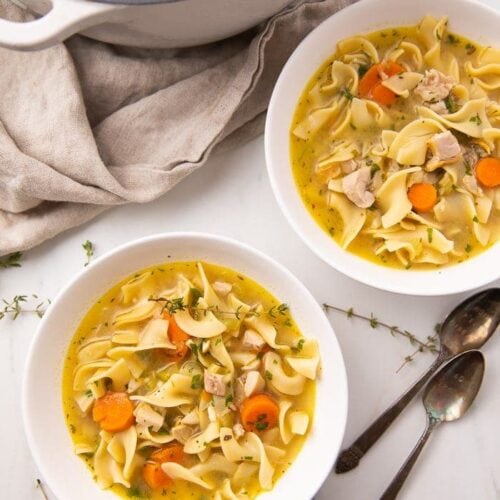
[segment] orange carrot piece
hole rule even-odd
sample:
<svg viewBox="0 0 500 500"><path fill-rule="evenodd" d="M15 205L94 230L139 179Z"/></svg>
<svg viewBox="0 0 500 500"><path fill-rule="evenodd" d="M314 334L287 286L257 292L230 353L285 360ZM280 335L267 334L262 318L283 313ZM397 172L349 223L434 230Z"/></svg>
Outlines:
<svg viewBox="0 0 500 500"><path fill-rule="evenodd" d="M358 87L360 97L366 98L371 96L371 92L374 87L381 81L379 73L380 65L376 64L371 66L361 79L360 79Z"/></svg>
<svg viewBox="0 0 500 500"><path fill-rule="evenodd" d="M279 414L279 406L273 399L265 394L258 394L243 401L240 408L240 414L243 427L248 431L253 432L266 430L276 426L278 422Z"/></svg>
<svg viewBox="0 0 500 500"><path fill-rule="evenodd" d="M366 72L359 82L358 88L360 97L365 98L370 98L378 102L383 105L393 104L397 100L397 95L382 85L381 86L382 79L381 75L382 73L389 77L400 73L404 71L404 68L398 64L392 61L386 61L374 65Z"/></svg>
<svg viewBox="0 0 500 500"><path fill-rule="evenodd" d="M397 99L397 95L392 91L380 83L373 88L371 98L377 102L382 105L391 105L395 103Z"/></svg>
<svg viewBox="0 0 500 500"><path fill-rule="evenodd" d="M492 188L496 187L500 185L500 159L493 157L485 157L478 161L475 167L475 175L477 179L483 186L488 188Z"/></svg>
<svg viewBox="0 0 500 500"><path fill-rule="evenodd" d="M151 453L149 459L153 461L161 463L168 462L175 462L180 464L184 462L186 458L186 455L183 450L183 446L178 443L173 443L158 449Z"/></svg>
<svg viewBox="0 0 500 500"><path fill-rule="evenodd" d="M126 393L120 392L111 392L111 391L95 401L92 412L94 421L98 423L103 430L113 433L122 431L127 429L134 423L135 419L133 414L134 406Z"/></svg>
<svg viewBox="0 0 500 500"><path fill-rule="evenodd" d="M169 337L171 342L176 346L176 350L173 356L174 360L180 360L184 358L188 352L190 348L186 345L186 341L190 338L188 334L181 329L177 324L175 320L175 315L171 315L166 311L163 312L163 317L169 321L168 332Z"/></svg>
<svg viewBox="0 0 500 500"><path fill-rule="evenodd" d="M182 445L178 443L174 443L165 446L152 452L147 463L144 465L143 472L143 477L145 481L151 489L163 488L173 486L174 482L161 468L161 463L172 462L181 464L185 462L186 454L184 453Z"/></svg>
<svg viewBox="0 0 500 500"><path fill-rule="evenodd" d="M166 474L165 474L161 468L161 464L154 462L147 462L143 468L143 478L146 483L150 488L154 490L162 488L171 487L174 483L172 479Z"/></svg>
<svg viewBox="0 0 500 500"><path fill-rule="evenodd" d="M408 197L414 209L418 212L429 212L433 208L437 201L437 193L436 189L432 184L426 183L418 183L412 185L408 191Z"/></svg>

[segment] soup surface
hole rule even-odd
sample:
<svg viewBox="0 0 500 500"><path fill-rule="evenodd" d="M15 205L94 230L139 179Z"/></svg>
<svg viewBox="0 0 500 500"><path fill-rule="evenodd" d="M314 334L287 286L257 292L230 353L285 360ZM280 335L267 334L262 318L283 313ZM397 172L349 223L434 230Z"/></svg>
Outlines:
<svg viewBox="0 0 500 500"><path fill-rule="evenodd" d="M336 52L318 71L308 83L297 106L290 133L292 170L302 199L315 220L342 247L362 257L378 263L404 269L426 269L460 262L498 242L500 230L500 49L482 46L448 31L447 18L437 20L427 15L418 26L394 28L342 40L338 43Z"/></svg>
<svg viewBox="0 0 500 500"><path fill-rule="evenodd" d="M84 459L100 488L110 488L123 497L197 499L254 498L264 490L270 490L297 455L311 427L315 395L315 382L320 362L317 342L303 337L296 327L286 304L281 304L267 291L251 279L229 269L205 263L177 262L149 268L117 284L92 306L81 322L69 347L63 372L63 406L76 453Z"/></svg>

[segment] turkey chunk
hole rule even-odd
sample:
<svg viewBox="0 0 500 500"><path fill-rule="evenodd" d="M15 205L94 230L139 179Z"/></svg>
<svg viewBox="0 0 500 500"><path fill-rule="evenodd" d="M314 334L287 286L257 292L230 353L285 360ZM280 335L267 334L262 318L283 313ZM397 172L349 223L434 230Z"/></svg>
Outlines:
<svg viewBox="0 0 500 500"><path fill-rule="evenodd" d="M346 196L357 206L361 208L368 208L374 203L375 198L372 192L367 189L371 181L370 167L363 167L345 176L342 180L342 188Z"/></svg>
<svg viewBox="0 0 500 500"><path fill-rule="evenodd" d="M220 374L209 373L208 371L205 371L204 378L204 388L206 392L219 396L226 396L226 385L224 381L224 376Z"/></svg>
<svg viewBox="0 0 500 500"><path fill-rule="evenodd" d="M266 343L260 334L255 331L251 329L247 329L244 334L242 340L243 346L247 349L259 351Z"/></svg>
<svg viewBox="0 0 500 500"><path fill-rule="evenodd" d="M444 162L456 161L461 156L461 149L457 139L449 130L435 135L429 140L429 145L434 155L431 161Z"/></svg>
<svg viewBox="0 0 500 500"><path fill-rule="evenodd" d="M413 91L422 98L424 102L444 100L449 95L451 90L456 83L453 77L444 74L434 69L426 71L423 79Z"/></svg>

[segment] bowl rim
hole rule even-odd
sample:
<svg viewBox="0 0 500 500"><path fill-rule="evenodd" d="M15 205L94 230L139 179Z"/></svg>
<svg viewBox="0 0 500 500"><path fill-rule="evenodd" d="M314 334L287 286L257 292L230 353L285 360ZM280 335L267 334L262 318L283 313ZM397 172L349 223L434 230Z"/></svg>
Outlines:
<svg viewBox="0 0 500 500"><path fill-rule="evenodd" d="M387 16L383 23L366 19L370 9L377 6L388 3L395 4L408 18L421 5L433 5L425 9L431 12L452 4L455 9L450 17L452 23L459 20L461 9L473 8L481 18L492 17L500 21L500 11L475 0L421 0L418 7L399 0L361 0L329 16L307 35L295 49L284 66L275 85L268 108L265 126L265 155L268 175L274 195L286 219L305 244L322 260L338 271L359 282L381 290L408 295L437 296L453 294L468 291L485 285L500 277L500 267L493 264L500 259L500 242L495 243L477 255L461 263L430 270L401 270L377 264L341 248L315 221L305 205L296 185L290 162L289 143L288 135L297 101L312 76L333 53L329 52L311 71L303 69L312 53L326 38L333 47L343 37L401 25ZM334 32L342 23L346 25L355 16L360 22L359 27L349 27L350 34L339 36ZM291 80L301 80L300 93L294 95L296 83L290 83ZM474 30L476 38L481 38L480 28L476 26ZM284 119L282 115L286 115L286 132L282 128ZM293 112L289 115L288 108L291 101ZM287 133L287 141L281 139L282 133ZM293 186L290 190L290 179Z"/></svg>
<svg viewBox="0 0 500 500"><path fill-rule="evenodd" d="M333 453L328 452L329 460L315 466L316 475L314 483L309 489L311 499L322 486L332 469L340 449L345 432L348 412L348 382L343 353L333 328L322 308L309 290L287 267L261 251L247 244L228 237L203 232L177 231L156 234L136 239L119 246L95 259L90 266L84 267L60 289L46 313L42 318L31 341L23 372L22 391L22 413L23 425L29 449L40 474L56 498L63 498L60 493L61 480L56 477L53 469L48 468L42 457L43 452L38 443L36 427L36 416L29 413L28 409L33 396L31 383L34 379L34 361L37 355L37 349L44 338L44 332L52 316L61 314L58 308L60 302L80 281L83 277L96 271L99 267L108 265L118 256L135 247L141 247L157 241L167 242L173 239L192 238L228 246L238 253L245 253L252 259L259 260L268 266L274 267L276 272L285 276L311 306L319 314L324 327L325 334L320 336L323 347L327 338L329 346L335 353L336 374L341 376L337 379L338 397L336 405L338 427L335 436L337 441L328 443L328 450L332 449ZM69 344L75 332L71 330L65 338L63 359L65 358ZM302 448L293 464L277 482L278 485L287 475L302 452ZM317 422L318 397L316 397L313 422ZM269 492L264 492L259 495L264 499L275 491L276 486ZM106 290L100 290L93 297L99 297ZM323 384L328 381L320 377L317 382ZM57 391L60 400L61 398L60 384ZM62 375L63 366L59 366L59 375ZM86 472L86 466L82 462L81 469ZM52 409L52 414L56 414L60 409ZM256 281L267 289L270 283L266 285ZM94 480L97 494L100 490ZM330 361L323 358L322 365ZM256 280L250 274L244 273L250 278ZM303 446L308 444L309 436ZM200 255L204 249L200 246ZM171 262L181 261L176 259ZM58 383L63 383L59 378ZM200 257L200 261L206 260Z"/></svg>

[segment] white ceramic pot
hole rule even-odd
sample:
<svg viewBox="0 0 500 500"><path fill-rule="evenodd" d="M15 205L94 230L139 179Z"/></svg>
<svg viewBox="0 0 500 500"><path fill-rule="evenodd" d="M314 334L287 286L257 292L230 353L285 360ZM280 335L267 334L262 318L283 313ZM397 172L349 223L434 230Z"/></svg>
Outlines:
<svg viewBox="0 0 500 500"><path fill-rule="evenodd" d="M291 0L123 0L122 4L101 3L84 0L17 0L43 17L27 23L19 23L0 20L0 46L21 50L32 50L45 48L55 44L78 32L104 42L138 47L155 48L183 47L207 43L225 38L241 32L259 23L282 9ZM115 3L120 0L107 0Z"/></svg>
<svg viewBox="0 0 500 500"><path fill-rule="evenodd" d="M86 311L107 289L137 270L168 261L201 260L232 268L252 278L265 287L280 300L289 304L293 317L304 335L318 340L322 362L322 371L317 383L315 413L310 433L299 455L272 491L259 495L260 500L304 500L312 498L328 475L340 449L346 422L348 397L345 368L340 347L324 312L310 293L285 267L259 252L241 243L225 238L201 233L171 233L146 237L123 246L94 261L80 272L58 295L41 321L31 346L26 365L23 389L23 415L28 442L37 466L45 481L59 500L117 500L117 496L110 491L100 490L87 467L73 451L73 445L64 418L61 393L64 357L75 330Z"/></svg>
<svg viewBox="0 0 500 500"><path fill-rule="evenodd" d="M268 110L265 135L265 148L268 171L275 196L287 219L304 241L317 255L334 268L356 280L380 289L412 295L443 295L467 291L489 283L500 277L500 242L480 254L457 265L424 271L410 271L394 269L375 264L343 249L314 221L304 204L296 186L291 167L289 134L296 105L308 81L324 61L335 53L337 42L346 37L394 26L417 24L425 14L430 14L436 17L447 16L452 30L482 44L500 47L500 13L474 0L362 0L330 17L308 35L296 49L284 67L275 87Z"/></svg>

